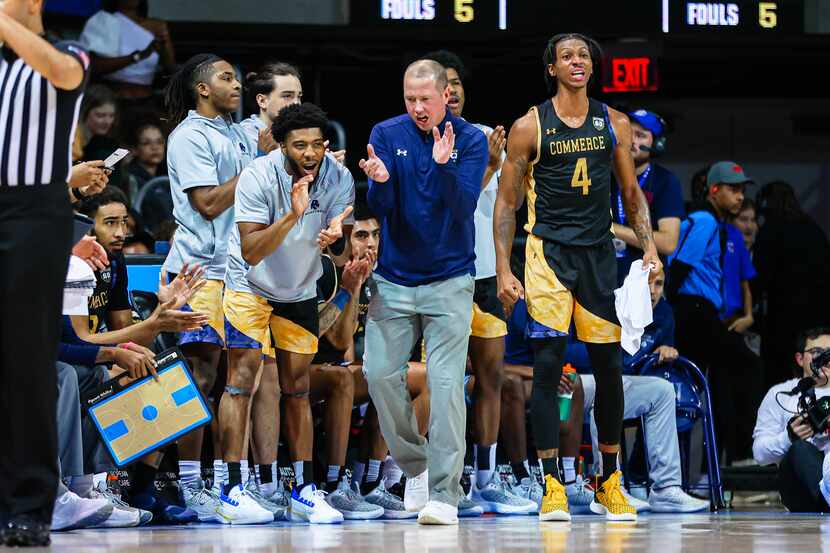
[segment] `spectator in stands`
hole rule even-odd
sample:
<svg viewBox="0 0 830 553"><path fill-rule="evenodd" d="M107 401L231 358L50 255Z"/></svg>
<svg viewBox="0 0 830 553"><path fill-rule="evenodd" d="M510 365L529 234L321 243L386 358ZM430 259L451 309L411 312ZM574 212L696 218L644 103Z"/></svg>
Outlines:
<svg viewBox="0 0 830 553"><path fill-rule="evenodd" d="M755 202L749 198L745 198L737 215L728 218L729 222L736 227L741 233L743 237L745 247L751 256L758 232L757 211Z"/></svg>
<svg viewBox="0 0 830 553"><path fill-rule="evenodd" d="M725 227L726 236L725 249L722 253L723 279L723 304L720 316L727 326L728 330L743 334L754 324L753 309L753 300L750 288L750 281L756 278L757 274L748 251L745 245L745 236L735 225L727 223ZM728 217L733 220L737 218L739 213Z"/></svg>
<svg viewBox="0 0 830 553"><path fill-rule="evenodd" d="M117 139L118 115L118 102L112 91L104 85L92 85L87 90L82 101L76 138L76 142L73 148L78 148L77 157L84 161L104 160L121 146ZM109 183L125 191L127 173L122 169L123 165L117 165L109 176Z"/></svg>
<svg viewBox="0 0 830 553"><path fill-rule="evenodd" d="M130 176L135 179L136 188L140 189L147 181L159 176L167 176L166 151L166 138L159 124L155 122L146 122L137 127L130 140L130 144L133 155L133 159L127 167Z"/></svg>
<svg viewBox="0 0 830 553"><path fill-rule="evenodd" d="M668 256L673 252L677 244L681 220L685 214L682 191L679 180L671 171L653 161L653 157L663 152L665 148L665 122L659 115L643 109L639 109L628 114L631 121L632 135L632 153L639 184L649 205L651 223L654 231L654 239L658 253L662 256ZM614 179L612 186L614 243L617 253L619 283L624 280L633 261L642 258L643 252L638 248L639 242L633 230L628 226L619 187Z"/></svg>
<svg viewBox="0 0 830 553"><path fill-rule="evenodd" d="M765 185L757 197L759 214L763 220L755 245L753 259L759 274L758 281L759 298L766 306L762 342L762 354L769 367L767 378L768 387L791 375L792 358L788 348L800 330L826 324L830 310L830 296L827 292L827 284L830 280L830 242L820 227L802 210L791 185L778 181Z"/></svg>
<svg viewBox="0 0 830 553"><path fill-rule="evenodd" d="M709 371L713 401L714 418L729 461L748 458L751 441L752 415L756 410L759 398L755 388L762 379L760 360L747 348L742 335L735 331L742 328L722 324L720 316L724 309L725 263L729 257L729 233L725 219L730 214L737 214L743 202L745 186L750 180L739 165L729 161L721 161L711 166L706 179L709 189L706 201L696 208L681 225L679 246L671 258L667 285L668 297L676 311L678 348L689 358ZM736 241L743 247L742 237L732 239L733 249Z"/></svg>
<svg viewBox="0 0 830 553"><path fill-rule="evenodd" d="M79 40L92 52L92 70L94 75L101 76L114 88L118 97L129 102L145 103L152 100L152 85L160 65L170 74L175 70L175 54L167 23L147 17L147 0L104 0L103 9L87 20Z"/></svg>
<svg viewBox="0 0 830 553"><path fill-rule="evenodd" d="M830 327L819 327L802 332L796 340L795 361L798 367L795 377L774 386L767 393L760 407L754 432L753 456L760 465L779 464L779 489L783 504L792 512L827 512L830 508L830 466L825 455L830 449L830 439L826 432L816 433L802 415L792 415L798 411L798 395L787 393L798 385L798 379L802 377L814 377L818 382L814 389L817 398L822 398L830 395L830 363L820 367L812 367L813 359L830 347Z"/></svg>

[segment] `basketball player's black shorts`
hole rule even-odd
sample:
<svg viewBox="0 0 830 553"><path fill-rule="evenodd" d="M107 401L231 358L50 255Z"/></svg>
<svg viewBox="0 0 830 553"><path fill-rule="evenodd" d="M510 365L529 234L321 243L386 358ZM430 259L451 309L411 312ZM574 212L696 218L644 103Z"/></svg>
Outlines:
<svg viewBox="0 0 830 553"><path fill-rule="evenodd" d="M595 246L569 246L543 239L531 234L527 238L525 277L525 293L530 320L529 337L536 338L551 336L567 336L572 320L575 324L578 338L583 342L594 343L612 343L620 341L621 329L616 313L614 292L617 282L617 264L613 245L610 240Z"/></svg>

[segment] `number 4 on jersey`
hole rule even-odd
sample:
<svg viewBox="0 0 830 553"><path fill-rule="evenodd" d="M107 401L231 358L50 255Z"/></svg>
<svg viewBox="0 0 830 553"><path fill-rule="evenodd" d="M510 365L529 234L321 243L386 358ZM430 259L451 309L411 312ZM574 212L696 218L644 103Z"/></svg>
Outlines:
<svg viewBox="0 0 830 553"><path fill-rule="evenodd" d="M582 188L582 195L588 195L591 184L591 180L588 176L587 163L587 158L583 157L577 160L573 176L572 177L571 186L574 188Z"/></svg>

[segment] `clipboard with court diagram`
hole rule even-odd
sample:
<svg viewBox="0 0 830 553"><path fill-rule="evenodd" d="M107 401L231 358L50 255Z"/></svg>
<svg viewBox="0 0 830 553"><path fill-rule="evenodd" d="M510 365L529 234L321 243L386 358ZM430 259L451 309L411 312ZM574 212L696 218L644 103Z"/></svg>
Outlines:
<svg viewBox="0 0 830 553"><path fill-rule="evenodd" d="M122 387L116 384L92 399L88 411L101 437L117 466L124 466L201 426L210 423L212 414L194 381L181 352L177 349L170 349L157 356L159 381L147 377Z"/></svg>

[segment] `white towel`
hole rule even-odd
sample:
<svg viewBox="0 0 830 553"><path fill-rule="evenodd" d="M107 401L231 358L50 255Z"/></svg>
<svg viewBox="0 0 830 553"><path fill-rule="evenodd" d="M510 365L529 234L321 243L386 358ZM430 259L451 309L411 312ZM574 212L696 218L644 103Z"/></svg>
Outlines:
<svg viewBox="0 0 830 553"><path fill-rule="evenodd" d="M650 268L644 268L640 258L632 263L629 272L624 281L623 286L615 291L615 307L622 329L621 343L622 347L628 354L633 355L639 350L642 336L645 328L652 323L653 317L648 279Z"/></svg>
<svg viewBox="0 0 830 553"><path fill-rule="evenodd" d="M81 259L75 256L71 256L67 274L63 297L63 315L88 315L88 299L93 294L96 284L95 274L89 266Z"/></svg>

